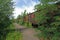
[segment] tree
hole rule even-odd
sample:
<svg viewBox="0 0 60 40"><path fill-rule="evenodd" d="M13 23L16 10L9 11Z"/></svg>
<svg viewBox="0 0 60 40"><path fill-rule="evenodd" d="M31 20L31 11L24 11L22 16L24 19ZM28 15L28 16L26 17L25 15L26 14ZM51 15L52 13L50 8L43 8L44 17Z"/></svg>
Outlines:
<svg viewBox="0 0 60 40"><path fill-rule="evenodd" d="M9 23L10 19L10 18L12 15L13 8L13 4L12 0L3 0L5 1L0 0L0 27L4 28L5 26L6 28ZM2 26L3 26L4 27L2 27Z"/></svg>
<svg viewBox="0 0 60 40"><path fill-rule="evenodd" d="M22 14L23 24L25 24L25 18L27 14L26 10L25 9L24 12Z"/></svg>
<svg viewBox="0 0 60 40"><path fill-rule="evenodd" d="M21 26L23 21L23 16L22 15L18 15L16 22L20 24Z"/></svg>
<svg viewBox="0 0 60 40"><path fill-rule="evenodd" d="M13 13L12 14L13 8L13 4L12 0L0 0L0 40L6 40L4 39L5 38L1 39L1 33L2 35L6 34L1 31L5 31L3 30L8 27L11 23L10 19L11 21L11 17Z"/></svg>
<svg viewBox="0 0 60 40"><path fill-rule="evenodd" d="M40 25L38 29L43 32L40 33L40 37L46 38L43 40L60 40L59 36L60 34L59 30L60 32L59 27L60 29L59 25L60 27L60 9L58 9L57 5L58 7L58 2L60 6L60 2L58 0L56 4L56 0L40 0L40 4L36 5L35 8L37 11L40 11L35 13L36 15L34 16L36 16L35 20L38 20L38 24Z"/></svg>
<svg viewBox="0 0 60 40"><path fill-rule="evenodd" d="M26 10L23 10L25 11L20 14L22 15L18 15L17 19L17 23L21 24L22 25L26 24L25 23L25 21L24 21L26 14L27 16Z"/></svg>

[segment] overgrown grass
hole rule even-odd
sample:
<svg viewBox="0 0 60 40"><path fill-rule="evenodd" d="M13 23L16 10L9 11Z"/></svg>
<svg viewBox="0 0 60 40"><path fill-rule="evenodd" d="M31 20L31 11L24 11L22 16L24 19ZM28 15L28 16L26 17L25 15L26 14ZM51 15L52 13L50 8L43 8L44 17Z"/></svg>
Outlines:
<svg viewBox="0 0 60 40"><path fill-rule="evenodd" d="M15 29L14 25L12 24L14 23L10 24L10 26L5 29Z"/></svg>
<svg viewBox="0 0 60 40"><path fill-rule="evenodd" d="M25 27L30 28L32 27L32 24L29 22L23 22L21 21L17 23Z"/></svg>
<svg viewBox="0 0 60 40"><path fill-rule="evenodd" d="M6 40L22 40L22 37L21 32L17 31L12 31L14 32L9 32L7 36L6 35Z"/></svg>
<svg viewBox="0 0 60 40"><path fill-rule="evenodd" d="M20 31L16 31L14 28L14 25L12 24L6 29L10 30L6 36L6 40L22 40L22 35Z"/></svg>
<svg viewBox="0 0 60 40"><path fill-rule="evenodd" d="M32 27L31 23L27 22L24 24L25 27L30 28Z"/></svg>

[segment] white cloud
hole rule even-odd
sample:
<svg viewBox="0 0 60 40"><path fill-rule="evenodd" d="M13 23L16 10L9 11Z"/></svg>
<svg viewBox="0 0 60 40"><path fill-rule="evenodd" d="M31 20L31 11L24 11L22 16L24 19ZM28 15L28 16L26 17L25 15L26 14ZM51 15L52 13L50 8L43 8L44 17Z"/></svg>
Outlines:
<svg viewBox="0 0 60 40"><path fill-rule="evenodd" d="M16 19L17 16L22 14L22 11L23 13L25 9L28 13L34 12L34 7L33 6L27 7L24 6L24 8L16 7L15 8L13 12Z"/></svg>
<svg viewBox="0 0 60 40"><path fill-rule="evenodd" d="M15 14L12 16L15 16L15 18L19 15L21 15L21 12L25 11L24 10L24 9L17 7L16 6L13 12Z"/></svg>
<svg viewBox="0 0 60 40"><path fill-rule="evenodd" d="M28 13L34 12L34 7L37 3L31 0L31 5L29 6L25 6L24 4L23 8L19 7L14 6L16 7L15 8L13 12L16 19L17 16L22 14L22 11L23 13L25 9ZM15 3L17 0L14 0ZM26 1L24 0L25 2L26 4Z"/></svg>

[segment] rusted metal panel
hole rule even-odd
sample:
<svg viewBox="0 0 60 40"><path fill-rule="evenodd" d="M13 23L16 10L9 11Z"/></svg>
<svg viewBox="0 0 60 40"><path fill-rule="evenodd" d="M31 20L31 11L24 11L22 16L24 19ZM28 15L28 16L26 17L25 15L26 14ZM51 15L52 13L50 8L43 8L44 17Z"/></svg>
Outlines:
<svg viewBox="0 0 60 40"><path fill-rule="evenodd" d="M29 22L33 23L31 22L34 22L35 15L33 14L35 13L32 13L28 15L29 21Z"/></svg>
<svg viewBox="0 0 60 40"><path fill-rule="evenodd" d="M28 16L27 14L24 18L24 21L27 22L28 22Z"/></svg>

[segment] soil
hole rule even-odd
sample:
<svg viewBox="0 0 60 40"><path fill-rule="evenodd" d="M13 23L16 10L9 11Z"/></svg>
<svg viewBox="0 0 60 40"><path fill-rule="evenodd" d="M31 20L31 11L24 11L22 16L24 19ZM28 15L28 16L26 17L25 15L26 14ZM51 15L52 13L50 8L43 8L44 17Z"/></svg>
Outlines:
<svg viewBox="0 0 60 40"><path fill-rule="evenodd" d="M23 38L23 40L39 40L37 36L36 37L37 32L33 29L35 28L27 28L16 23L14 24L16 29L21 29L22 34Z"/></svg>

